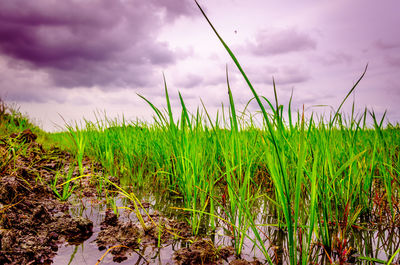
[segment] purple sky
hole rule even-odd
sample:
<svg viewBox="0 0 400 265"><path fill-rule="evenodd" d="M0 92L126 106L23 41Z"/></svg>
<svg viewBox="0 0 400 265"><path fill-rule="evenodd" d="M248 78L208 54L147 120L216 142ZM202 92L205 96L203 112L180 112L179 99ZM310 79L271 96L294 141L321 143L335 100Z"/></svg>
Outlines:
<svg viewBox="0 0 400 265"><path fill-rule="evenodd" d="M152 113L148 105L135 94L142 94L159 106L164 106L162 71L165 74L174 106L179 111L177 91L181 92L189 109L193 111L200 105L200 97L211 112L228 102L224 68L228 63L231 87L239 109L251 98L250 91L192 0L62 0L2 0L0 4L0 95L5 101L14 103L47 130L55 130L54 124L63 125L60 115L66 120L93 119L95 111L105 111L111 117L124 115L130 119L142 119L151 121ZM293 89L295 110L305 105L306 110L329 113L330 107L320 108L313 105L328 105L336 108L360 75L368 62L370 68L356 91L355 100L358 112L368 107L380 115L387 109L389 122L400 122L400 15L400 2L396 0L276 1L254 0L249 1L229 0L199 1L222 36L235 53L258 92L273 100L272 77L276 80L280 102L286 105ZM350 112L352 97L343 110Z"/></svg>

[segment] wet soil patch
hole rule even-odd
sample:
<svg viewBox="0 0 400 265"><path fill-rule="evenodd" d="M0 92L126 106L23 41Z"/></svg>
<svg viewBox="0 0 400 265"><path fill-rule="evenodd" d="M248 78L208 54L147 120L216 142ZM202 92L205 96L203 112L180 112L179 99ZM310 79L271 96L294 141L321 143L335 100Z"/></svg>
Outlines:
<svg viewBox="0 0 400 265"><path fill-rule="evenodd" d="M104 220L100 223L101 230L95 240L99 250L109 249L114 262L120 262L125 260L134 253L147 262L149 262L146 257L146 249L149 248L153 249L157 248L161 248L166 245L171 244L176 240L189 238L191 235L191 228L185 222L179 221L165 217L156 212L151 214L144 214L140 213L143 219L143 223L136 220L120 220L113 211L107 210Z"/></svg>
<svg viewBox="0 0 400 265"><path fill-rule="evenodd" d="M226 259L234 254L234 249L231 247L216 247L211 240L201 239L196 241L188 247L179 250L175 252L174 257L176 264L183 265L208 264L212 265L222 264L228 260Z"/></svg>
<svg viewBox="0 0 400 265"><path fill-rule="evenodd" d="M88 159L83 159L84 177L79 177L79 168L75 164L75 158L70 154L56 147L45 150L42 145L36 142L37 136L29 129L0 138L0 264L52 264L58 250L67 245L78 246L89 239L99 251L96 260L105 256L111 256L113 262L123 262L135 255L138 264L154 264L156 255L163 255L163 260L168 264L228 264L227 258L233 255L233 247L215 246L209 239L196 239L192 237L192 229L186 222L167 217L154 210L149 203L143 201L138 210L128 203L118 216L111 210L105 210L101 223L82 216L70 209L75 208L66 197L64 202L56 195L56 191L61 194L68 172L71 172L73 190L71 194L79 201L94 201L104 206L105 193L115 192L115 187L105 180L102 191L97 189L101 174L101 167ZM118 179L109 177L108 179L118 185ZM188 247L182 248L182 244L187 246L188 242L194 242ZM176 247L177 241L181 246Z"/></svg>
<svg viewBox="0 0 400 265"><path fill-rule="evenodd" d="M37 136L28 129L20 133L11 135L0 139L0 151L1 157L0 174L0 264L50 264L58 249L59 244L65 241L76 242L81 242L91 236L93 225L90 220L78 217L71 217L68 213L69 204L61 202L55 198L54 193L49 187L48 183L54 179L55 172L70 164L71 159L70 155L56 148L47 151L39 144L35 142Z"/></svg>

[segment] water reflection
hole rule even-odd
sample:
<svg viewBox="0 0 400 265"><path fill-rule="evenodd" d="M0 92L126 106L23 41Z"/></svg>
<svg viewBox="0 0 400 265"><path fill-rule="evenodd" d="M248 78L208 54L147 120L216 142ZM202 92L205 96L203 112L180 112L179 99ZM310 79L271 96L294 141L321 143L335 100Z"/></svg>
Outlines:
<svg viewBox="0 0 400 265"><path fill-rule="evenodd" d="M346 249L353 252L347 254L345 263L338 262L344 264L371 264L373 259L387 262L400 246L400 228L395 226L385 227L378 226L371 228L353 226L347 231L345 245ZM54 260L54 264L68 264L72 265L85 264L95 264L107 250L99 251L95 241L100 230L100 224L103 220L107 206L105 201L99 201L95 199L89 199L72 197L70 201L73 205L70 209L71 216L83 216L93 221L94 227L93 235L84 242L78 245L68 244L61 246ZM258 231L262 237L263 243L275 264L289 264L287 232L284 227L277 227L278 219L275 206L271 204L268 199L260 198L252 210L259 213L255 218L254 223L259 224ZM160 212L167 217L183 220L189 220L189 214L173 207L182 207L182 199L173 194L167 192L149 193L140 190L135 192L138 198L149 205L147 211L151 214ZM190 244L186 241L178 240L172 243L164 244L160 248L145 246L138 250L140 254L132 253L129 258L119 264L173 264L173 253L177 250ZM212 221L209 216L205 215L201 229L201 233L209 237L216 245L235 246L229 225L218 219L215 219L215 227L211 225ZM340 261L340 253L327 250L319 242L315 233L312 239L313 244L310 251L312 264L329 264ZM250 228L243 243L243 247L241 257L248 260L255 258L265 262L262 252L251 239L255 238L254 232ZM119 209L120 221L129 220L137 222L137 216L130 211ZM117 207L131 207L131 201L117 196L114 200ZM100 264L114 264L111 254L106 256ZM336 236L341 232L331 228L330 232L332 242L336 242ZM215 211L217 215L224 216L224 211L217 207ZM301 262L301 250L299 246L298 257ZM362 259L366 256L369 260Z"/></svg>

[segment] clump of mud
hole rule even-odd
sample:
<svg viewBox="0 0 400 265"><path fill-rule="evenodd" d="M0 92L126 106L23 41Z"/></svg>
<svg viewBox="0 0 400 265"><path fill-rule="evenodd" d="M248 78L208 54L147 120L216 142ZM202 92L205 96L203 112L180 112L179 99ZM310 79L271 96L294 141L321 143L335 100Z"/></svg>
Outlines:
<svg viewBox="0 0 400 265"><path fill-rule="evenodd" d="M7 137L0 138L0 264L51 264L59 245L66 240L72 243L78 243L88 238L92 233L93 224L90 220L79 217L71 217L68 213L68 203L62 203L56 199L48 184L54 177L56 171L71 163L71 156L67 153L55 148L48 151L44 150L42 146L35 141L38 137L28 128L19 134L13 134Z"/></svg>
<svg viewBox="0 0 400 265"><path fill-rule="evenodd" d="M261 265L262 263L260 261L256 260L250 262L242 259L237 259L232 261L228 264L233 265Z"/></svg>
<svg viewBox="0 0 400 265"><path fill-rule="evenodd" d="M117 215L111 211L107 209L105 220L101 224L101 230L96 240L99 250L103 250L109 247L114 247L110 252L113 256L113 262L121 262L127 259L127 255L139 247L139 243L140 233L139 229L135 224L131 222L119 223Z"/></svg>
<svg viewBox="0 0 400 265"><path fill-rule="evenodd" d="M60 202L55 195L54 187L60 195L62 191L62 184L65 180L61 175L71 171L73 179L78 176L78 169L73 162L74 158L68 153L57 148L46 150L36 141L37 137L29 128L22 132L4 137L0 137L0 264L51 264L60 245L67 241L70 245L78 245L89 238L93 233L93 223L88 219L80 217L72 217L68 214L70 205L68 202ZM112 210L107 210L99 232L95 241L99 250L107 250L112 256L114 262L121 262L134 255L138 255L139 259L148 263L154 258L154 250L173 244L177 241L196 241L188 247L179 249L172 254L174 263L179 265L194 264L225 264L229 262L228 258L233 259L234 251L232 247L216 246L208 239L196 239L192 237L192 228L185 222L168 218L157 212L144 209L137 209L136 216L141 218L131 218L129 213L127 218L119 218ZM85 197L104 197L104 190L97 191L93 173L99 171L100 166L86 159L82 162L85 169L84 177L73 180L70 184L78 187L74 191ZM114 186L105 181L104 188L112 191ZM231 264L257 264L238 260ZM118 179L109 177L108 180L118 184ZM139 206L149 209L149 203L143 203ZM58 183L53 184L56 178ZM57 172L61 173L55 178Z"/></svg>
<svg viewBox="0 0 400 265"><path fill-rule="evenodd" d="M183 248L175 252L174 256L174 260L176 264L181 265L185 265L206 264L213 265L222 264L228 260L226 259L234 254L234 249L231 247L215 247L212 241L206 239L202 239L195 242L188 247L187 248Z"/></svg>
<svg viewBox="0 0 400 265"><path fill-rule="evenodd" d="M149 247L154 248L159 245L171 243L178 238L186 238L191 236L191 228L184 222L167 218L157 213L145 215L142 215L143 223L136 220L121 221L115 213L108 209L106 212L105 218L101 224L101 229L95 241L99 249L102 250L109 248L114 262L121 262L127 259L130 254L135 253L142 258L146 260L145 253L146 248Z"/></svg>

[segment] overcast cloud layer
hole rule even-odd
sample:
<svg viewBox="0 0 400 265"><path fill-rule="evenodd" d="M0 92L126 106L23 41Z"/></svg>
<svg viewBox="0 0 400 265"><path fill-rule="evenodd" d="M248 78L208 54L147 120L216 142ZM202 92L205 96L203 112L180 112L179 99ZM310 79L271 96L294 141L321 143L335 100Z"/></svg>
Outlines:
<svg viewBox="0 0 400 265"><path fill-rule="evenodd" d="M33 1L21 0L5 1L0 2L0 51L7 57L28 68L43 69L49 76L54 85L64 87L88 87L97 86L103 89L113 86L123 87L128 86L145 86L149 84L154 67L159 66L164 67L175 62L180 55L170 49L167 42L158 41L157 36L162 26L173 21L183 15L190 15L194 12L189 1L122 1L96 0L87 1L75 0L37 0Z"/></svg>
<svg viewBox="0 0 400 265"><path fill-rule="evenodd" d="M52 122L60 122L59 114L68 119L80 119L98 109L105 110L112 115L124 113L128 117L150 119L151 113L148 107L135 93L143 94L156 104L164 104L162 72L164 72L171 92L174 106L178 108L177 90L181 91L189 107L193 109L200 105L200 96L211 110L227 101L225 69L227 63L231 86L239 107L245 104L251 97L249 90L235 67L201 15L194 2L190 0L34 0L2 0L0 4L0 96L9 102L15 102L28 114L38 119L46 129L52 130ZM395 123L400 121L400 80L400 35L398 30L400 2L396 0L381 1L363 0L313 1L309 0L296 3L257 0L251 1L218 0L200 2L218 30L236 54L258 91L268 97L272 97L272 77L276 81L281 102L287 104L293 90L295 108L300 108L304 104L309 111L314 111L313 105L329 105L335 108L360 75L368 62L369 68L367 74L357 90L355 99L360 110L367 106L381 114L387 109L389 120Z"/></svg>

